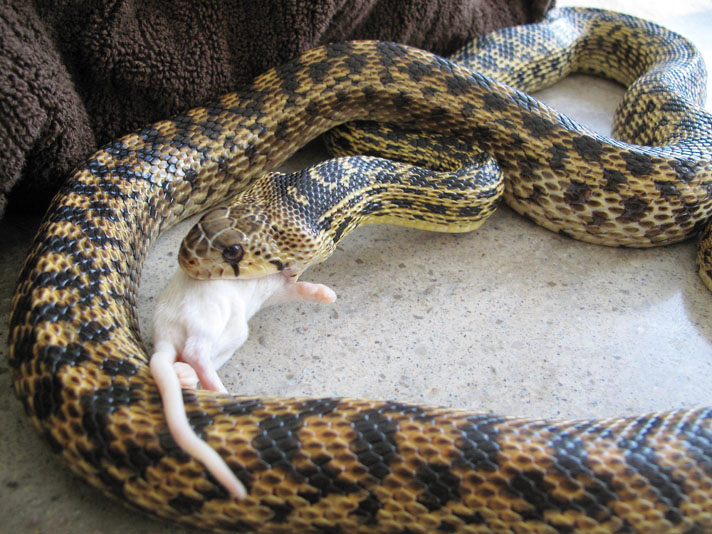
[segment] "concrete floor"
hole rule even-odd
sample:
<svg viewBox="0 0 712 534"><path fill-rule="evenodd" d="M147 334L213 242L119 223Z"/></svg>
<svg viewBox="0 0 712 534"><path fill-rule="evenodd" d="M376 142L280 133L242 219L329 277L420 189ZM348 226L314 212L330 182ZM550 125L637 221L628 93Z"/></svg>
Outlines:
<svg viewBox="0 0 712 534"><path fill-rule="evenodd" d="M265 310L253 318L251 339L220 372L229 390L247 394L391 398L505 414L562 418L603 417L712 403L712 295L701 285L694 268L695 244L691 242L652 250L611 249L575 242L539 228L503 206L476 234L439 235L391 227L365 227L347 240L328 262L308 271L303 279L327 283L340 295L334 305L298 304ZM0 222L0 429L0 532L184 533L189 532L139 516L105 499L71 474L39 440L12 392L6 357L8 311L15 280L37 220L16 218ZM576 76L540 93L538 97L605 134L623 89L600 80ZM703 50L712 66L712 4L709 0L678 2L609 2L588 0L585 4L621 9L653 19L690 37ZM145 326L155 298L174 269L177 244L191 223L185 223L164 236L152 251L145 272L139 311ZM294 169L321 156L314 147L291 164Z"/></svg>

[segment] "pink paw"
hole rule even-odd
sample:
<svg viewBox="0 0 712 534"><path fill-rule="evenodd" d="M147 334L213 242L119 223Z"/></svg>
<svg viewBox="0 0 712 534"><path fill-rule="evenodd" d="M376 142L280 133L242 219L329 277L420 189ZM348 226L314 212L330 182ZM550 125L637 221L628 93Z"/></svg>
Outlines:
<svg viewBox="0 0 712 534"><path fill-rule="evenodd" d="M176 362L174 365L174 370L182 388L197 389L199 380L196 371L189 364L182 362Z"/></svg>
<svg viewBox="0 0 712 534"><path fill-rule="evenodd" d="M297 282L297 290L300 297L305 300L310 300L323 303L333 303L336 299L336 294L332 289L325 285L316 283L304 282Z"/></svg>

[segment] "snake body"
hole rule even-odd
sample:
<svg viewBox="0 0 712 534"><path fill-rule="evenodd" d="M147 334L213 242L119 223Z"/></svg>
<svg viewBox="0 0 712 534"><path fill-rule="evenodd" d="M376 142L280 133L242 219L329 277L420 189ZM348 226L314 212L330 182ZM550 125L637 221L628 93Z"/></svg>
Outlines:
<svg viewBox="0 0 712 534"><path fill-rule="evenodd" d="M356 156L333 159L294 173L267 173L225 206L209 211L183 240L179 253L179 264L193 279L252 278L285 271L296 277L310 266L326 260L342 240L362 224L393 224L439 232L465 232L477 229L494 212L503 192L504 184L499 165L483 152L462 152L454 141L446 145L438 138L436 146L449 148L449 158L440 158L439 167L457 167L451 172L442 172L375 157ZM433 153L421 146L398 142L409 149L408 160L433 163Z"/></svg>
<svg viewBox="0 0 712 534"><path fill-rule="evenodd" d="M592 10L556 10L541 25L493 34L477 42L485 58L515 58L521 45L558 51L557 70L613 71L626 83L649 67L653 80L671 77L664 93L642 82L632 82L635 98L658 124L644 127L640 111L630 111L619 124L660 147L642 147L601 138L521 92L432 54L399 45L376 42L352 42L322 46L262 75L244 90L122 138L98 151L69 177L47 214L21 272L11 314L10 363L15 391L38 431L73 470L100 491L146 513L196 527L221 531L270 533L583 532L712 532L712 409L702 408L599 421L561 422L519 419L384 401L239 397L185 390L184 399L190 424L225 460L249 490L246 500L237 503L170 439L139 331L135 309L137 285L146 250L159 232L177 220L241 190L328 128L352 119L368 119L468 138L493 155L504 169L506 202L548 228L599 243L644 246L678 241L700 230L711 213L710 117L699 107L701 59L686 42L657 26L625 16ZM549 77L526 62L509 83Z"/></svg>

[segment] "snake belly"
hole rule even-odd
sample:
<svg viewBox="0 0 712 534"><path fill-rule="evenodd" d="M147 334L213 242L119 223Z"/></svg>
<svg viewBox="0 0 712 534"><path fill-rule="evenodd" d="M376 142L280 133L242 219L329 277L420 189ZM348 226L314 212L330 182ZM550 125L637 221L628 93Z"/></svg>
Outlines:
<svg viewBox="0 0 712 534"><path fill-rule="evenodd" d="M389 43L349 42L315 48L286 64L266 72L241 91L119 139L98 151L71 175L49 209L20 274L11 314L9 359L14 389L39 433L72 470L103 493L145 513L194 527L229 532L285 533L568 532L712 532L712 411L705 407L610 420L558 421L528 420L383 401L240 397L185 390L184 399L190 424L225 460L249 490L246 501L234 502L200 465L177 448L165 426L159 394L150 376L135 309L138 280L147 249L162 229L247 187L317 135L348 120L369 119L466 137L492 153L505 171L507 201L545 226L580 238L607 241L639 246L682 240L701 229L710 212L710 120L693 97L696 89L683 83L663 115L656 91L640 102L655 102L662 147L641 147L603 139L522 93L427 52ZM554 11L543 23L520 31L534 38L562 26L574 50L591 49L601 64L614 61L638 69L632 55L616 55L625 47L606 44L610 39L651 55L680 40L659 27L626 16L592 10L567 9ZM672 59L683 80L697 80L700 59L685 45L685 64ZM486 38L506 56L514 56L503 32ZM575 56L566 43L557 41L563 59ZM692 113L693 120L677 120L679 108ZM627 123L638 129L636 111Z"/></svg>

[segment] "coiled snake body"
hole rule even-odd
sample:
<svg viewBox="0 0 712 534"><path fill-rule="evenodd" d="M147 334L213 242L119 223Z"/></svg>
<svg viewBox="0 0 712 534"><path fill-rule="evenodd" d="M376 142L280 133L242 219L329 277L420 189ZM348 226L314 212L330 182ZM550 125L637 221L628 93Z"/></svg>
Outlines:
<svg viewBox="0 0 712 534"><path fill-rule="evenodd" d="M629 17L591 10L558 10L540 25L500 32L478 41L483 66L494 68L522 53L523 64L505 80L530 90L550 77L525 50L559 54L548 62L557 71L603 72L633 86L625 98L643 107L625 107L616 135L660 147L648 148L603 139L520 92L426 52L383 42L340 43L317 48L257 78L250 86L215 103L126 136L100 150L72 174L48 212L21 273L11 316L10 361L15 390L40 433L75 472L106 494L147 513L199 527L226 531L344 533L367 532L712 532L712 410L701 408L604 421L553 422L517 419L396 403L341 399L284 399L233 397L202 391L183 392L192 427L226 460L250 492L245 502L236 502L173 442L165 427L159 395L149 373L135 313L137 282L147 248L162 228L242 189L329 127L354 119L385 121L468 138L493 155L504 169L506 202L548 228L597 243L643 246L679 241L700 230L711 213L711 120L699 107L701 59L683 40L656 26ZM708 252L700 253L702 275L710 280Z"/></svg>

